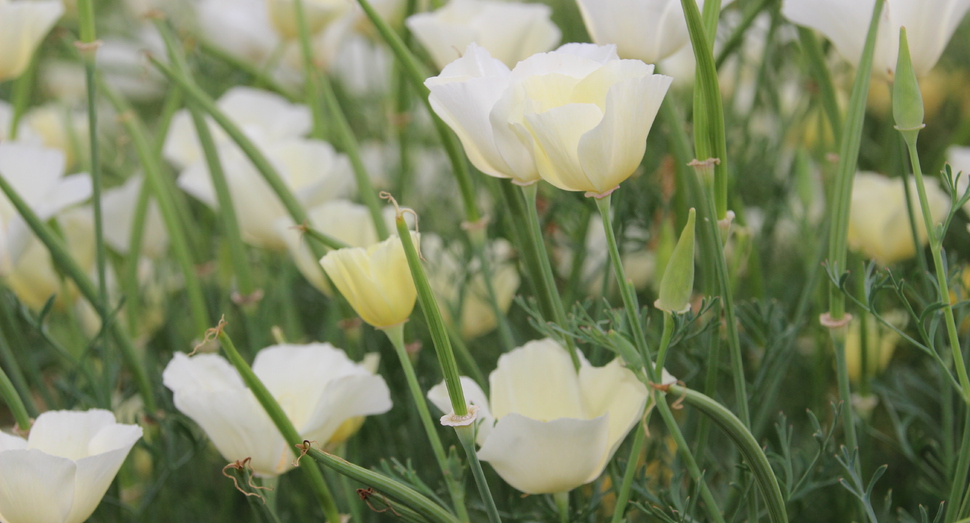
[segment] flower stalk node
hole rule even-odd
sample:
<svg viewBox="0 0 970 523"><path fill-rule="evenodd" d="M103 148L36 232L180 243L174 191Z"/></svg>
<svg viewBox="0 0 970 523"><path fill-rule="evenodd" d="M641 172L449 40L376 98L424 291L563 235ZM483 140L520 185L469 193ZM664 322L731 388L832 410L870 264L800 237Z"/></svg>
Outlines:
<svg viewBox="0 0 970 523"><path fill-rule="evenodd" d="M256 304L260 302L264 296L264 291L261 289L256 289L254 292L244 295L235 290L231 295L231 299L233 303L241 307L243 307Z"/></svg>
<svg viewBox="0 0 970 523"><path fill-rule="evenodd" d="M850 313L845 313L842 318L836 319L832 317L830 313L826 312L819 316L819 321L822 326L831 329L836 329L844 327L849 324L853 317Z"/></svg>
<svg viewBox="0 0 970 523"><path fill-rule="evenodd" d="M255 472L251 463L251 456L247 458L228 463L222 470L222 474L233 481L235 488L246 496L256 497L265 504L266 502L265 497L257 492L250 492L243 489L238 482L238 478L228 473L228 469L232 469L239 470L243 475L247 470L251 473L247 482L247 486L255 490L266 490L273 491L271 487L260 486L253 483L253 479Z"/></svg>
<svg viewBox="0 0 970 523"><path fill-rule="evenodd" d="M187 355L192 356L200 350L205 350L204 347L210 343L215 341L223 332L224 328L227 324L224 314L215 328L214 327L206 330L200 343L199 343L194 347L192 352Z"/></svg>
<svg viewBox="0 0 970 523"><path fill-rule="evenodd" d="M470 403L467 407L467 414L463 416L459 416L452 412L441 417L440 421L443 426L456 427L470 426L476 421L479 407Z"/></svg>
<svg viewBox="0 0 970 523"><path fill-rule="evenodd" d="M97 50L102 44L102 40L96 40L89 42L76 41L74 45L84 58L93 58Z"/></svg>
<svg viewBox="0 0 970 523"><path fill-rule="evenodd" d="M585 192L584 196L588 198L592 197L598 200L600 200L609 196L615 191L619 189L619 185L618 185L610 189L601 193L595 193L591 191Z"/></svg>
<svg viewBox="0 0 970 523"><path fill-rule="evenodd" d="M895 130L905 133L908 132L919 131L925 128L926 124L925 123L917 126L909 127L902 127L898 125L893 126Z"/></svg>
<svg viewBox="0 0 970 523"><path fill-rule="evenodd" d="M460 225L461 229L469 232L470 233L486 229L490 221L490 217L486 215L474 221L462 221Z"/></svg>

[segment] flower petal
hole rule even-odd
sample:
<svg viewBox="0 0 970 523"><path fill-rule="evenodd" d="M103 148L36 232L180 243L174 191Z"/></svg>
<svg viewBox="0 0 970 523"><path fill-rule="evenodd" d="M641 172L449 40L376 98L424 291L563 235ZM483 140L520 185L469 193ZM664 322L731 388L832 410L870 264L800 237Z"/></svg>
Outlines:
<svg viewBox="0 0 970 523"><path fill-rule="evenodd" d="M609 423L608 451L604 457L604 467L628 433L638 422L646 406L649 393L645 385L638 380L633 372L623 366L621 359L617 358L607 365L602 367L584 366L580 368L579 379L587 414L592 417L608 415Z"/></svg>
<svg viewBox="0 0 970 523"><path fill-rule="evenodd" d="M476 441L481 447L491 431L495 422L489 407L489 402L487 396L478 384L471 377L461 376L460 381L466 402L479 408L477 416L479 421L476 436ZM444 414L451 414L453 410L445 381L429 389L427 395L428 399Z"/></svg>
<svg viewBox="0 0 970 523"><path fill-rule="evenodd" d="M12 450L0 452L0 511L9 523L32 522L47 522L60 523L65 522L73 503L75 495L75 477L76 465L72 460L48 454L40 450Z"/></svg>
<svg viewBox="0 0 970 523"><path fill-rule="evenodd" d="M501 356L498 361L496 370L489 376L492 414L500 420L510 413L516 413L536 420L547 421L562 418L588 419L584 409L577 374L570 357L564 348L551 339L530 342Z"/></svg>
<svg viewBox="0 0 970 523"><path fill-rule="evenodd" d="M608 444L608 415L589 420L562 418L544 422L516 414L509 414L499 420L478 453L479 459L489 462L499 475L512 486L526 493L535 494L565 492L590 481L601 473Z"/></svg>

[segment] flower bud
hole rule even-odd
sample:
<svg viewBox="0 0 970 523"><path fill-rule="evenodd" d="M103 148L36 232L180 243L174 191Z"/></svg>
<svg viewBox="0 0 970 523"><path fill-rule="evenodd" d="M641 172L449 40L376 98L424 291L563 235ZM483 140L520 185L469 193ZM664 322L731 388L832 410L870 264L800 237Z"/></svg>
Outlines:
<svg viewBox="0 0 970 523"><path fill-rule="evenodd" d="M900 131L908 144L914 143L919 130L925 126L923 122L924 114L923 102L917 78L912 64L905 27L900 27L900 43L893 89L892 105L896 129Z"/></svg>
<svg viewBox="0 0 970 523"><path fill-rule="evenodd" d="M690 298L693 291L694 269L694 248L695 210L691 207L687 223L665 269L660 285L659 298L655 303L655 307L670 313L684 313L690 311Z"/></svg>

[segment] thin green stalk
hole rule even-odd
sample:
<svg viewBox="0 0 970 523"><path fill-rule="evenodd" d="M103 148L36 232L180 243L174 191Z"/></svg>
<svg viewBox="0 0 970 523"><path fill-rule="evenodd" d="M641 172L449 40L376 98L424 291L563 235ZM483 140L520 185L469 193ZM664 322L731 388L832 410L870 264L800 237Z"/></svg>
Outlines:
<svg viewBox="0 0 970 523"><path fill-rule="evenodd" d="M740 45L743 41L748 29L754 21L761 13L773 0L761 0L757 4L749 3L739 24L733 28L731 35L727 41L717 54L715 61L715 67L719 70L723 64ZM710 33L707 34L710 38ZM705 3L705 9L707 8Z"/></svg>
<svg viewBox="0 0 970 523"><path fill-rule="evenodd" d="M99 77L101 90L118 113L126 115L123 124L136 150L148 183L154 195L164 222L176 260L182 274L196 333L200 336L207 328L209 321L205 298L195 270L188 244L179 220L173 196L161 170L159 157L155 154L144 123L137 115L126 100Z"/></svg>
<svg viewBox="0 0 970 523"><path fill-rule="evenodd" d="M407 257L408 263L417 291L419 302L429 328L451 401L453 410L452 417L459 420L468 418L468 408L460 382L455 358L438 305L403 216L399 213L396 219L396 227ZM477 455L474 451L474 445L465 444L466 458L472 466L475 480L492 523L499 521L492 496L483 474L474 473L474 467L480 467ZM459 438L463 437L460 426L456 426Z"/></svg>
<svg viewBox="0 0 970 523"><path fill-rule="evenodd" d="M851 389L848 373L845 352L845 346L847 326L843 326L829 329L835 354L838 385L840 398L842 405L843 428L847 447L851 450L858 449L858 439L856 431L854 409L852 404ZM861 474L861 465L857 459L855 463L856 472Z"/></svg>
<svg viewBox="0 0 970 523"><path fill-rule="evenodd" d="M675 321L673 316L670 312L664 311L664 321L662 334L655 365L662 372L665 361L667 350L669 346L675 326Z"/></svg>
<svg viewBox="0 0 970 523"><path fill-rule="evenodd" d="M311 39L306 18L303 0L296 0L293 2L294 16L297 24L298 32L298 41L304 70L306 95L307 102L311 109L312 121L311 137L322 140L325 136L324 117L320 94L320 78L313 61L313 55L310 41Z"/></svg>
<svg viewBox="0 0 970 523"><path fill-rule="evenodd" d="M717 523L726 523L724 518L704 478L704 474L700 468L672 413L663 393L659 390L654 390L654 399L656 407L672 437L693 481L699 484L701 497L711 519Z"/></svg>
<svg viewBox="0 0 970 523"><path fill-rule="evenodd" d="M304 440L300 435L276 400L269 392L242 357L224 330L225 322L221 321L215 329L219 341L229 360L240 374L244 382L254 395L289 445L295 456L299 458L303 453L295 446L303 444ZM339 523L341 520L334 500L319 468L313 465L305 466L300 467L306 475L329 523Z"/></svg>
<svg viewBox="0 0 970 523"><path fill-rule="evenodd" d="M559 295L542 234L536 203L538 183L520 187L525 201L528 214L526 218L528 231L525 237L528 241L526 247L532 252L539 274L534 274L533 278L549 310L543 312L551 315L552 320L557 324L565 328L566 324L566 315L562 301ZM565 337L566 346L575 369L580 369L579 354L571 337Z"/></svg>
<svg viewBox="0 0 970 523"><path fill-rule="evenodd" d="M453 172L457 180L466 216L466 221L470 224L477 223L481 218L475 200L475 193L467 165L461 153L461 147L456 137L447 126L436 114L431 107L428 97L430 93L424 82L428 75L397 33L384 21L367 0L358 0L365 13L377 29L381 36L389 46L403 68L413 87L430 115L451 163Z"/></svg>
<svg viewBox="0 0 970 523"><path fill-rule="evenodd" d="M842 130L843 124L830 71L825 62L825 57L814 31L805 27L798 28L800 42L807 59L812 80L816 82L823 109L831 127L834 139L836 144L842 144Z"/></svg>
<svg viewBox="0 0 970 523"><path fill-rule="evenodd" d="M651 359L647 345L640 316L640 310L634 289L626 277L613 229L610 212L611 200L612 195L608 195L602 198L594 198L595 202L602 219L608 246L609 255L620 291L632 336L635 344L645 361L650 361ZM655 369L651 374L651 379L658 383L659 370Z"/></svg>
<svg viewBox="0 0 970 523"><path fill-rule="evenodd" d="M9 374L4 376L14 389L26 410L28 414L36 416L39 412L31 396L31 391L26 378L16 358L11 344L2 328L4 324L0 324L0 363L0 370L5 368ZM6 326L13 334L16 327L13 322L14 319L5 306L1 305L3 316L0 320L4 320ZM44 384L38 383L39 387ZM15 407L11 406L11 411Z"/></svg>
<svg viewBox="0 0 970 523"><path fill-rule="evenodd" d="M475 447L475 428L470 425L466 425L455 428L460 441L466 454L469 458L469 467L470 467L481 497L485 505L486 512L490 523L501 523L501 519L488 486L480 460L478 459Z"/></svg>
<svg viewBox="0 0 970 523"><path fill-rule="evenodd" d="M446 324L450 338L454 347L457 358L461 361L463 367L466 373L481 386L485 389L488 383L486 378L462 337L453 324Z"/></svg>
<svg viewBox="0 0 970 523"><path fill-rule="evenodd" d="M842 128L837 171L832 200L830 240L828 261L831 268L840 272L846 270L848 220L853 181L856 172L871 72L879 21L885 0L876 0L865 44L851 92L848 113ZM845 313L845 297L838 287L832 283L829 294L829 316L836 321L842 320ZM844 407L851 408L851 404Z"/></svg>
<svg viewBox="0 0 970 523"><path fill-rule="evenodd" d="M124 279L127 297L125 303L129 333L134 336L137 331L137 325L140 320L139 309L140 284L139 279L139 263L150 202L151 190L147 181L143 180L140 188L133 215L129 238L128 258L126 262Z"/></svg>
<svg viewBox="0 0 970 523"><path fill-rule="evenodd" d="M27 69L14 82L12 97L13 112L8 131L8 139L12 141L16 140L18 134L20 121L25 113L30 101L30 97L34 90L34 85L36 78L36 72L40 54L35 52Z"/></svg>
<svg viewBox="0 0 970 523"><path fill-rule="evenodd" d="M493 273L486 249L485 231L483 229L478 231L469 231L469 235L472 239L472 246L476 257L479 261L483 280L485 284L487 301L496 319L497 327L505 351L512 350L516 345L505 313L499 305L493 281Z"/></svg>
<svg viewBox="0 0 970 523"><path fill-rule="evenodd" d="M96 66L96 52L101 43L96 42L94 0L78 0L78 11L81 41L77 45L84 63L85 75L88 125L89 159L89 172L92 182L92 204L94 219L96 265L98 289L98 299L94 304L103 324L112 321L108 314L109 304L106 269L106 248L104 238L104 231L102 201L102 170L97 129L98 125ZM110 353L108 349L108 339L100 340L106 359Z"/></svg>
<svg viewBox="0 0 970 523"><path fill-rule="evenodd" d="M0 189L7 197L36 236L45 244L56 266L74 282L81 293L91 304L98 300L98 293L94 284L71 256L65 244L34 212L0 173ZM153 414L157 410L151 383L130 339L117 322L109 322L106 326L121 350L122 355L134 378L145 405L146 412Z"/></svg>
<svg viewBox="0 0 970 523"><path fill-rule="evenodd" d="M726 142L724 118L721 96L712 48L713 33L716 28L720 2L710 2L711 6L705 4L705 14L709 14L709 8L718 8L713 17L708 15L703 21L695 0L681 0L697 64L697 83L693 116L695 125L694 134L696 156L700 159L715 158L719 159L714 168L714 189L711 196L715 202L716 220L723 220L727 215L728 195L728 180Z"/></svg>
<svg viewBox="0 0 970 523"><path fill-rule="evenodd" d="M340 474L376 489L375 495L386 496L405 504L431 521L439 523L459 523L458 519L443 508L403 483L396 481L378 473L353 464L335 455L310 447L305 454L309 457Z"/></svg>
<svg viewBox="0 0 970 523"><path fill-rule="evenodd" d="M149 55L149 59L156 68L171 81L178 85L192 102L196 104L212 118L240 148L271 187L296 224L309 223L309 219L306 212L271 163L242 130L226 116L206 93L188 81L168 65ZM322 258L324 253L321 248L313 243L308 244L315 257Z"/></svg>
<svg viewBox="0 0 970 523"><path fill-rule="evenodd" d="M447 456L437 431L412 363L405 347L403 323L383 329L394 348L403 369L408 387L414 404L417 409L421 423L431 444L432 450L446 483L450 495L455 506L456 513L460 520L467 521L469 517L464 502L463 487L450 472Z"/></svg>
<svg viewBox="0 0 970 523"><path fill-rule="evenodd" d="M942 256L942 239L935 226L931 212L916 146L916 141L915 137L906 140L920 203L924 225L926 229L936 276L939 301L944 304L943 309L947 333L956 372L961 386L964 402L970 405L970 383L958 335L951 302L949 296L948 275L944 266Z"/></svg>
<svg viewBox="0 0 970 523"><path fill-rule="evenodd" d="M951 487L947 498L945 523L952 523L959 515L962 505L961 500L962 494L967 483L967 474L970 469L970 406L964 411L964 420L963 435L961 439L961 445L951 481Z"/></svg>
<svg viewBox="0 0 970 523"><path fill-rule="evenodd" d="M29 430L31 425L29 416L23 400L4 370L0 366L0 393L7 405L13 415L19 429L25 431ZM0 337L0 343L5 343L2 337Z"/></svg>
<svg viewBox="0 0 970 523"><path fill-rule="evenodd" d="M638 465L639 456L643 450L646 441L644 429L642 423L638 423L634 430L634 436L621 485L617 495L616 505L611 519L611 523L623 523L627 504L629 500L633 481Z"/></svg>
<svg viewBox="0 0 970 523"><path fill-rule="evenodd" d="M256 290L247 260L248 257L242 239L229 186L221 162L215 142L208 124L201 109L196 104L189 102L187 106L205 159L217 198L218 210L229 248L231 261L239 293L246 297L251 296ZM163 37L170 60L189 83L195 83L184 56L179 48L174 36L165 21L155 20L155 26Z"/></svg>
<svg viewBox="0 0 970 523"><path fill-rule="evenodd" d="M558 510L560 523L569 523L569 491L555 493L553 496Z"/></svg>
<svg viewBox="0 0 970 523"><path fill-rule="evenodd" d="M234 69L247 74L253 78L256 85L261 86L282 96L291 102L296 102L297 98L294 94L262 70L252 62L238 58L217 45L211 43L205 39L200 39L197 43L202 52L220 60L225 62Z"/></svg>
<svg viewBox="0 0 970 523"><path fill-rule="evenodd" d="M784 500L777 479L765 454L760 445L742 422L720 403L696 391L677 385L670 385L669 392L684 398L685 403L698 409L713 420L734 442L745 459L758 484L760 490L766 502L769 516L773 523L782 523L788 521Z"/></svg>
<svg viewBox="0 0 970 523"><path fill-rule="evenodd" d="M738 412L740 417L746 426L750 427L750 418L742 353L729 272L723 248L724 243L720 231L720 223L711 219L705 220L708 231L708 238L710 242L708 246L710 256L714 258L714 267L718 281L721 298L719 306L723 312L728 344L730 353L734 389ZM714 216L716 211L712 196L710 176L706 174L709 168L708 164L711 160L696 163L696 173L701 182L708 182L708 191L704 191L701 197L705 201L707 217Z"/></svg>

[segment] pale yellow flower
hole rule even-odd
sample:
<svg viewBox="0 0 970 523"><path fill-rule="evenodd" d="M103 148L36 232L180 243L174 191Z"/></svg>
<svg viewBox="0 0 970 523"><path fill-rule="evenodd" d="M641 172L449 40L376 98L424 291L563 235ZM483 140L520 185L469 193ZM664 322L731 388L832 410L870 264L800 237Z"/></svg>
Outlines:
<svg viewBox="0 0 970 523"><path fill-rule="evenodd" d="M0 0L0 82L17 77L25 71L37 47L63 13L64 7L60 0L17 1Z"/></svg>

